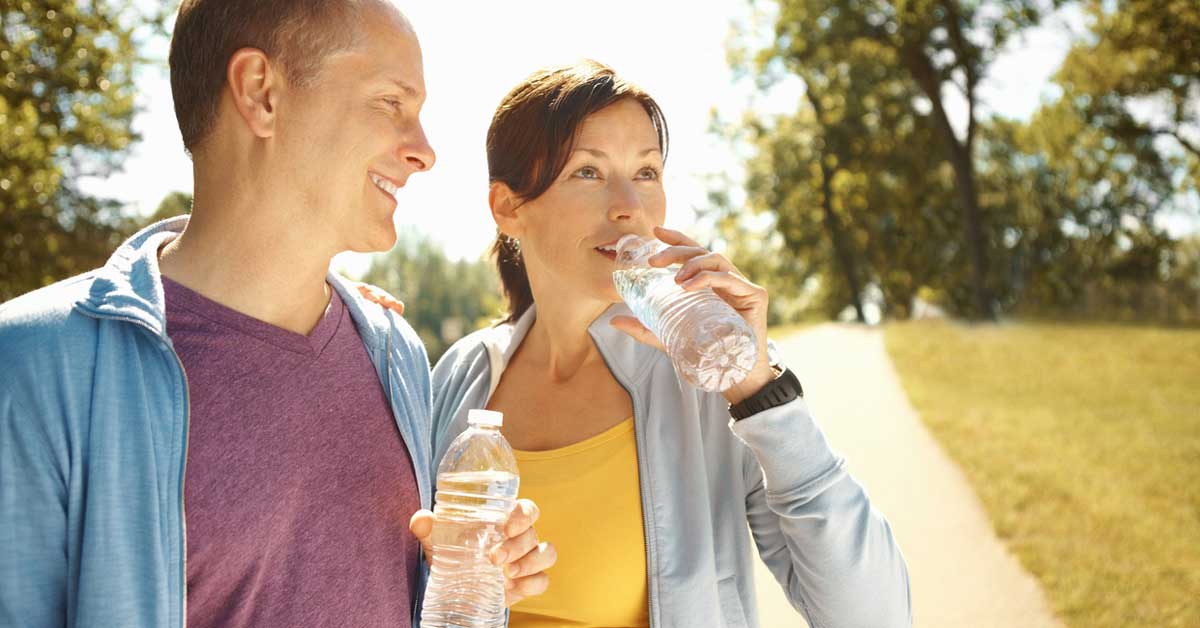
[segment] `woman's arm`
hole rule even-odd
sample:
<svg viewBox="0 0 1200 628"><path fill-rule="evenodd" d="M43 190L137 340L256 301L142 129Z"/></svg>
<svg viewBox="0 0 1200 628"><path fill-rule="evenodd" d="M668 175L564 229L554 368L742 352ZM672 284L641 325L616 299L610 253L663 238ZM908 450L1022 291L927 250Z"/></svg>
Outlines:
<svg viewBox="0 0 1200 628"><path fill-rule="evenodd" d="M872 508L863 488L846 472L843 462L832 452L801 398L733 422L732 430L754 453L746 458L747 513L760 555L813 628L856 627L884 628L911 625L911 607L907 569L886 520ZM725 256L709 251L681 233L658 227L654 235L670 246L648 259L652 266L665 267L679 262L676 280L687 291L711 288L747 322L758 339L759 359L742 383L721 393L730 404L736 404L756 393L775 376L768 363L766 289L746 279ZM632 317L613 317L611 324L643 343L663 348L649 330Z"/></svg>
<svg viewBox="0 0 1200 628"><path fill-rule="evenodd" d="M794 605L814 628L833 628L842 626L911 627L911 596L906 565L885 518L873 508L863 488L845 469L844 461L832 452L803 400L799 399L732 423L732 431L749 447L753 455L746 457L747 492L746 501L747 516L760 555Z"/></svg>

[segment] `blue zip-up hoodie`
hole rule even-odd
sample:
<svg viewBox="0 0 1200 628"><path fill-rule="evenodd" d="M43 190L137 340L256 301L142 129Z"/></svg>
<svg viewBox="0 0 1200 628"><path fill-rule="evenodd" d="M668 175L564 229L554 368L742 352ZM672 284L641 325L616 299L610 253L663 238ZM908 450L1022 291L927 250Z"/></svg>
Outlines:
<svg viewBox="0 0 1200 628"><path fill-rule="evenodd" d="M186 538L183 494L188 432L188 384L167 332L162 285L157 250L184 229L185 216L148 226L121 246L104 267L28 294L0 305L0 626L26 628L61 627L183 628L186 623ZM415 331L399 316L362 298L351 282L331 273L328 280L346 303L391 404L395 419L413 462L422 508L431 505L430 428L431 390L427 355ZM422 591L425 570L422 559L416 589Z"/></svg>

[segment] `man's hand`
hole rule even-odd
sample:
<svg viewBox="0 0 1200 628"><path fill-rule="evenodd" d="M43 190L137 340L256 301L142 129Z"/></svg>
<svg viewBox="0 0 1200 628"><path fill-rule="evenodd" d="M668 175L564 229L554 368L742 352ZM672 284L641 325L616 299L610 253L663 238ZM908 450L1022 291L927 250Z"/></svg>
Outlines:
<svg viewBox="0 0 1200 628"><path fill-rule="evenodd" d="M533 525L539 516L539 511L533 500L519 499L502 528L506 539L489 549L488 556L493 564L502 566L505 574L506 606L511 607L522 599L543 593L548 587L549 579L545 571L556 562L556 549L548 542L539 542ZM427 562L432 565L433 555L432 534L435 517L431 510L417 510L410 521L410 530L422 544Z"/></svg>
<svg viewBox="0 0 1200 628"><path fill-rule="evenodd" d="M394 297L382 289L366 284L359 284L357 287L361 295L365 298L393 311L398 315L403 315L405 307L404 303Z"/></svg>

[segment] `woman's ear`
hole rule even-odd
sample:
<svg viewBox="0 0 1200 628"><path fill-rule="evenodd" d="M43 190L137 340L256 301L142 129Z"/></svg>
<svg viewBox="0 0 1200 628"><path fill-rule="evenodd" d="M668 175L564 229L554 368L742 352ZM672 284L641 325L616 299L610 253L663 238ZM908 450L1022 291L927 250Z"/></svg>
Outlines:
<svg viewBox="0 0 1200 628"><path fill-rule="evenodd" d="M522 228L520 218L517 211L520 205L520 200L507 184L498 181L492 183L489 189L489 204L493 218L500 232L510 238L517 239L521 237Z"/></svg>

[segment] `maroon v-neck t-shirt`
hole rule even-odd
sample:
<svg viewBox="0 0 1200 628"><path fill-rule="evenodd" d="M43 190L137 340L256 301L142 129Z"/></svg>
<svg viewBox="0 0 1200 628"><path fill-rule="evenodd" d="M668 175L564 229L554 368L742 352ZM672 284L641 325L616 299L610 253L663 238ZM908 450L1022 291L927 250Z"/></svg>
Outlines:
<svg viewBox="0 0 1200 628"><path fill-rule="evenodd" d="M419 544L408 530L408 521L420 506L413 466L380 382L347 308L335 291L321 320L307 337L284 330L225 307L169 279L164 279L168 334L185 368L190 398L190 418L184 496L187 550L187 621L189 628L410 626Z"/></svg>

